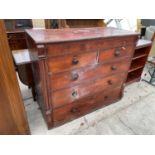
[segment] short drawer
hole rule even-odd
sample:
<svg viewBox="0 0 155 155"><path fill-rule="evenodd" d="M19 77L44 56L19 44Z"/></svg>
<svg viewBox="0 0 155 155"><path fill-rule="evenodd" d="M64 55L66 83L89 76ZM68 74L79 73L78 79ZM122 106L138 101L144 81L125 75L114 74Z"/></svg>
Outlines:
<svg viewBox="0 0 155 155"><path fill-rule="evenodd" d="M52 92L52 102L53 108L56 108L73 102L86 96L93 95L93 94L104 90L113 89L113 87L117 86L117 85L121 86L123 84L126 74L127 73L121 73L121 74L109 76L105 78L97 79L90 82L91 81L86 82L76 86L69 88L63 89L56 91Z"/></svg>
<svg viewBox="0 0 155 155"><path fill-rule="evenodd" d="M70 121L74 119L84 115L88 113L110 104L115 102L120 99L122 95L121 92L121 87L117 87L110 90L103 91L95 94L93 96L89 96L73 103L53 110L53 114L54 126L60 125L68 121Z"/></svg>
<svg viewBox="0 0 155 155"><path fill-rule="evenodd" d="M119 59L119 61L113 61L110 63L104 64L100 64L95 66L91 66L78 69L61 73L54 74L51 76L50 77L51 90L53 91L58 90L64 88L71 87L86 81L94 79L98 77L104 77L108 75L115 74L121 72L127 72L130 64L127 62L129 62L129 58L124 58L126 59Z"/></svg>
<svg viewBox="0 0 155 155"><path fill-rule="evenodd" d="M94 63L94 66L97 62L97 51L93 51L95 52L90 52L81 54L69 55L61 56L52 58L48 58L48 68L49 72L54 73L62 72L65 71L70 70L81 67L89 65L93 65Z"/></svg>
<svg viewBox="0 0 155 155"><path fill-rule="evenodd" d="M134 46L120 46L122 47L113 48L106 50L100 50L99 55L99 63L102 62L104 62L109 61L113 59L117 59L122 57L129 56L131 57L133 53L134 48L132 47Z"/></svg>

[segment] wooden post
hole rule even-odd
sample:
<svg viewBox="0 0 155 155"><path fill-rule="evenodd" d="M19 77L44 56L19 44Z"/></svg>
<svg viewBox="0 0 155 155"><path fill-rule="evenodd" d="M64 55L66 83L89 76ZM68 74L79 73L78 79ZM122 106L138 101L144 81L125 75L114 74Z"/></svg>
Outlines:
<svg viewBox="0 0 155 155"><path fill-rule="evenodd" d="M29 128L23 102L16 75L13 63L11 54L8 43L3 20L0 20L0 134L30 134Z"/></svg>

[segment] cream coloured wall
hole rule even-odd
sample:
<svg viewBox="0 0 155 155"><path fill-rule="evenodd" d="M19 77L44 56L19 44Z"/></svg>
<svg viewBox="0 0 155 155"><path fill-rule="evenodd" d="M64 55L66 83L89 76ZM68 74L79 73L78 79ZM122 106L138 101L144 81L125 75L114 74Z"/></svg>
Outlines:
<svg viewBox="0 0 155 155"><path fill-rule="evenodd" d="M152 43L152 46L149 56L155 56L155 38Z"/></svg>
<svg viewBox="0 0 155 155"><path fill-rule="evenodd" d="M45 23L44 19L32 19L33 28L45 28Z"/></svg>

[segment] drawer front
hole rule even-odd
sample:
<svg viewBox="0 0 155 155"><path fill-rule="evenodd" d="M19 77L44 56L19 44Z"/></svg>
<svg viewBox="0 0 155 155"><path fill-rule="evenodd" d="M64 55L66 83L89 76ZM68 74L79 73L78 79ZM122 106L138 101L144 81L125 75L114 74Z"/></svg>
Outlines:
<svg viewBox="0 0 155 155"><path fill-rule="evenodd" d="M25 32L20 32L22 33L8 33L7 35L8 39L25 39Z"/></svg>
<svg viewBox="0 0 155 155"><path fill-rule="evenodd" d="M52 102L53 108L56 108L64 105L67 104L71 103L77 100L89 95L93 95L93 94L104 90L113 89L113 87L117 86L117 85L121 86L123 84L126 74L127 73L121 73L121 74L109 76L105 78L99 79L94 80L90 82L81 83L81 84L70 88L58 90L59 91L52 92Z"/></svg>
<svg viewBox="0 0 155 155"><path fill-rule="evenodd" d="M53 116L54 124L55 126L60 125L68 121L70 121L81 116L98 109L102 107L110 104L117 101L117 100L121 98L122 94L121 93L121 87L117 87L107 91L103 91L93 95L94 96L89 96L73 103L53 110Z"/></svg>
<svg viewBox="0 0 155 155"><path fill-rule="evenodd" d="M89 65L95 65L97 62L97 52L88 52L88 53L72 55L68 55L59 57L51 58L48 59L48 66L49 72L54 73L62 72L65 71L70 70L81 67Z"/></svg>
<svg viewBox="0 0 155 155"><path fill-rule="evenodd" d="M109 61L113 59L117 59L125 56L129 56L131 57L133 53L133 46L121 46L123 47L114 48L106 50L100 50L99 55L99 62L104 62Z"/></svg>
<svg viewBox="0 0 155 155"><path fill-rule="evenodd" d="M86 40L73 42L60 43L56 43L51 45L47 45L47 55L50 56L57 56L72 53L82 52L82 50L87 51L91 50L95 50L97 48L106 49L110 48L123 46L128 45L135 44L137 37L129 36L127 37L120 37L116 38L102 39Z"/></svg>
<svg viewBox="0 0 155 155"><path fill-rule="evenodd" d="M64 88L71 87L81 83L82 82L83 82L86 80L90 80L94 79L98 77L103 77L108 75L115 74L119 72L127 72L129 67L129 58L128 58L117 61L114 61L110 63L98 65L96 66L92 66L79 69L74 70L72 71L55 74L54 73L51 77L50 75L51 87L52 91L58 90Z"/></svg>

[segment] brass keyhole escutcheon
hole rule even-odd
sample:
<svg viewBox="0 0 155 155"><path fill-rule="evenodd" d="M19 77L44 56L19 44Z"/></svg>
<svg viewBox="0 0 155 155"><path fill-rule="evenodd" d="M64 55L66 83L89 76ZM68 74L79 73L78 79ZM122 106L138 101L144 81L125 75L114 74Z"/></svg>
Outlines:
<svg viewBox="0 0 155 155"><path fill-rule="evenodd" d="M111 85L113 84L112 80L108 80L108 84Z"/></svg>
<svg viewBox="0 0 155 155"><path fill-rule="evenodd" d="M77 91L75 90L73 90L72 95L75 99L78 95Z"/></svg>
<svg viewBox="0 0 155 155"><path fill-rule="evenodd" d="M78 73L74 73L71 75L71 79L74 81L78 79L79 77Z"/></svg>

